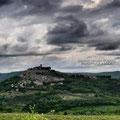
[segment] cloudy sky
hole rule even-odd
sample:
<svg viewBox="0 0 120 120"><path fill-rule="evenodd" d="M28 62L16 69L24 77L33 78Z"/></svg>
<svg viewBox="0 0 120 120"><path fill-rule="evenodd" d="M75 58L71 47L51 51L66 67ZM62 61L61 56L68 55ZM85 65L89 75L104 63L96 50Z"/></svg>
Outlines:
<svg viewBox="0 0 120 120"><path fill-rule="evenodd" d="M60 71L67 72L93 72L112 71L116 71L120 70L120 0L0 0L0 72L7 72L24 70L28 68L42 64L46 66L50 66L55 69Z"/></svg>

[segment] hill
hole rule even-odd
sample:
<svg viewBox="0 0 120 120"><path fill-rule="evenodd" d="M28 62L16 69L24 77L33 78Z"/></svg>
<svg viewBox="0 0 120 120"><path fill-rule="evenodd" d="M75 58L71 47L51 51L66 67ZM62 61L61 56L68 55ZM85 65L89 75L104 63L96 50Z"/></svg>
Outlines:
<svg viewBox="0 0 120 120"><path fill-rule="evenodd" d="M26 112L30 111L30 105L33 106L35 105L35 111L39 113L50 113L51 110L55 110L55 114L62 114L83 115L87 115L108 114L120 114L120 79L114 79L109 76L93 76L77 74L71 74L63 73L53 70L49 67L45 67L40 66L32 68L31 68L23 72L22 72L20 76L15 76L4 81L0 83L0 111L3 112Z"/></svg>
<svg viewBox="0 0 120 120"><path fill-rule="evenodd" d="M20 72L13 72L9 73L0 73L0 82L12 77L17 76L18 76L22 73Z"/></svg>
<svg viewBox="0 0 120 120"><path fill-rule="evenodd" d="M116 71L112 72L107 72L95 73L83 73L81 74L92 76L111 76L111 78L120 79L120 71Z"/></svg>

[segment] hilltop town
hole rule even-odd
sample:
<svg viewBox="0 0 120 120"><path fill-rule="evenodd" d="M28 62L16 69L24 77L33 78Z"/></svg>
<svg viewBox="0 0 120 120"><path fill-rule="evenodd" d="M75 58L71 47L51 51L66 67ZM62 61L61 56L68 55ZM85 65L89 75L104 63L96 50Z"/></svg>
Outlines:
<svg viewBox="0 0 120 120"><path fill-rule="evenodd" d="M21 73L21 75L20 75L22 80L16 85L12 84L11 85L12 88L16 88L16 91L20 91L19 90L18 88L25 88L32 89L36 86L43 86L47 84L53 85L57 84L58 85L62 85L64 80L65 80L64 78L55 76L54 73L56 73L56 71L52 70L51 67L43 67L42 64L41 65L37 67L31 68Z"/></svg>
<svg viewBox="0 0 120 120"><path fill-rule="evenodd" d="M40 86L52 85L50 86L57 85L63 85L64 83L65 78L66 76L71 78L71 77L87 79L97 79L101 78L99 79L111 78L111 76L90 76L81 74L77 74L73 73L72 74L68 73L64 73L58 72L54 70L51 69L51 67L43 67L42 64L40 66L31 68L26 70L22 72L20 76L21 78L21 80L16 84L11 84L12 90L16 90L14 91L19 92L20 89L30 89L30 90Z"/></svg>

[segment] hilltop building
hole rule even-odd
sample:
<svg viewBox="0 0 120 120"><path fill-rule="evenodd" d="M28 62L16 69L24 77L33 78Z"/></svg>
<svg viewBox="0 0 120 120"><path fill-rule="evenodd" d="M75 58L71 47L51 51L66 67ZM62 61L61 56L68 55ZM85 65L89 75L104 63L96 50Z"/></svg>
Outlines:
<svg viewBox="0 0 120 120"><path fill-rule="evenodd" d="M49 83L53 84L52 83L52 82L56 82L57 84L61 84L62 86L62 81L64 81L64 78L59 78L55 76L50 75L52 74L50 73L55 72L57 71L51 70L51 67L43 67L41 63L41 65L37 67L31 68L23 72L22 72L21 76L22 80L19 84L19 86L24 88L24 87L29 85L29 86L33 85L31 86L35 85L38 86L42 86Z"/></svg>

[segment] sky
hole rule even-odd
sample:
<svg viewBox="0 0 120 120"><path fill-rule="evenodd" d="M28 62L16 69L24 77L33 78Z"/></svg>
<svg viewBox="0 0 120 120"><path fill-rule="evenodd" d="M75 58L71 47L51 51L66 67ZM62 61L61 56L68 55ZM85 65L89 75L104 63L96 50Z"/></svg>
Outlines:
<svg viewBox="0 0 120 120"><path fill-rule="evenodd" d="M2 73L16 71L21 71L42 64L45 66L50 66L54 69L64 72L95 72L116 71L120 71L120 0L0 0L0 72Z"/></svg>

